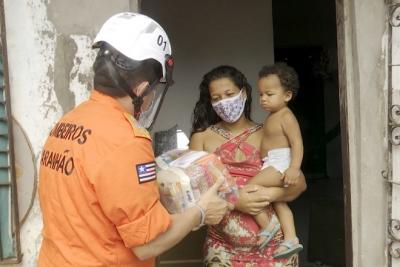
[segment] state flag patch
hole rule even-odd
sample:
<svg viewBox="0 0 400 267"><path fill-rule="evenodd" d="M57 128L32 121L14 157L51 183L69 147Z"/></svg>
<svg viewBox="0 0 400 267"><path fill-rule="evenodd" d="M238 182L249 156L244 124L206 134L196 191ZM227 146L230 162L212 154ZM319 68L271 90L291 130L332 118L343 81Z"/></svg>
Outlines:
<svg viewBox="0 0 400 267"><path fill-rule="evenodd" d="M154 161L150 162L141 164L137 164L136 167L138 179L140 184L143 183L155 180L156 178L156 165Z"/></svg>

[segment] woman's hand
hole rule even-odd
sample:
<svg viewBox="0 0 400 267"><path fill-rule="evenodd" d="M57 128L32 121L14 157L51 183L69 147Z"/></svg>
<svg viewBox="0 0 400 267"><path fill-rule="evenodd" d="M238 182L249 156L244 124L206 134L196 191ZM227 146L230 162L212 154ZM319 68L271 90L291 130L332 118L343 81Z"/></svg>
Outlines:
<svg viewBox="0 0 400 267"><path fill-rule="evenodd" d="M222 199L218 196L218 191L219 187L223 184L224 180L219 178L214 185L205 193L201 197L198 203L199 206L202 207L205 212L205 224L210 225L214 225L219 223L222 219L230 207L226 201Z"/></svg>
<svg viewBox="0 0 400 267"><path fill-rule="evenodd" d="M236 210L252 215L256 215L266 208L265 207L269 205L271 201L270 197L266 194L264 189L262 186L254 185L246 185L241 189L239 191L239 197L237 202L235 206Z"/></svg>
<svg viewBox="0 0 400 267"><path fill-rule="evenodd" d="M205 222L206 225L214 225L219 224L222 219L226 213L229 209L229 206L228 206L226 201L220 199L216 201L213 201L206 211L204 212L206 213Z"/></svg>

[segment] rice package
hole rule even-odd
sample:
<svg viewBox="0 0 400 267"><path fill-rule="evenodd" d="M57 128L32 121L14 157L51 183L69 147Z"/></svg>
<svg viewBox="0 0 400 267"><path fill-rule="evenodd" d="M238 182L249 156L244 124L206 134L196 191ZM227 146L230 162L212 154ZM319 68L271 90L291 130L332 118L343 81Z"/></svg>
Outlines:
<svg viewBox="0 0 400 267"><path fill-rule="evenodd" d="M186 209L193 206L196 201L198 201L202 193L206 192L215 182L220 177L224 177L224 182L219 191L219 196L234 204L237 199L237 188L235 182L223 164L216 155L202 151L180 150L176 149L167 152L156 158L157 168L157 179L162 203L170 213L181 213Z"/></svg>

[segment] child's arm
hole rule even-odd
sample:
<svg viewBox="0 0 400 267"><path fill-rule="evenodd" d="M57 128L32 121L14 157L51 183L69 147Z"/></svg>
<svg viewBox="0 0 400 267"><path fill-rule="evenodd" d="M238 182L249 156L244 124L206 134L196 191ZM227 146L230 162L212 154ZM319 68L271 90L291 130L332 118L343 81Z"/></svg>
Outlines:
<svg viewBox="0 0 400 267"><path fill-rule="evenodd" d="M290 144L291 150L291 162L289 168L285 171L284 178L284 183L288 185L292 185L296 183L300 175L300 169L302 161L303 155L303 145L301 133L299 125L297 120L292 112L288 112L283 115L282 126L284 132Z"/></svg>

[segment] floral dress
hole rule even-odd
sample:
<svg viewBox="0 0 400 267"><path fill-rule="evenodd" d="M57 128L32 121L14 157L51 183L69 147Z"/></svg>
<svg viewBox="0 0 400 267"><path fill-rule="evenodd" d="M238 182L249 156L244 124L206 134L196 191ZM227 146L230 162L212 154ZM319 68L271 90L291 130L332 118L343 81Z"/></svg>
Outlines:
<svg viewBox="0 0 400 267"><path fill-rule="evenodd" d="M245 214L238 211L233 211L224 217L220 224L208 228L204 249L205 253L205 266L240 267L253 267L257 266L268 267L298 267L298 255L294 255L286 259L274 259L272 255L283 238L282 232L280 230L264 249L260 249L257 244L260 228L251 215ZM234 138L230 138L230 134L222 129L213 125L210 129L226 138L226 142L216 149L215 153L227 167L230 173L235 179L238 188L242 188L248 181L260 171L262 164L260 152L257 148L246 142L246 139L253 133L263 126L258 125L248 129ZM241 161L235 160L235 155L238 149L245 155L245 160ZM270 204L266 209L270 217L275 212Z"/></svg>

